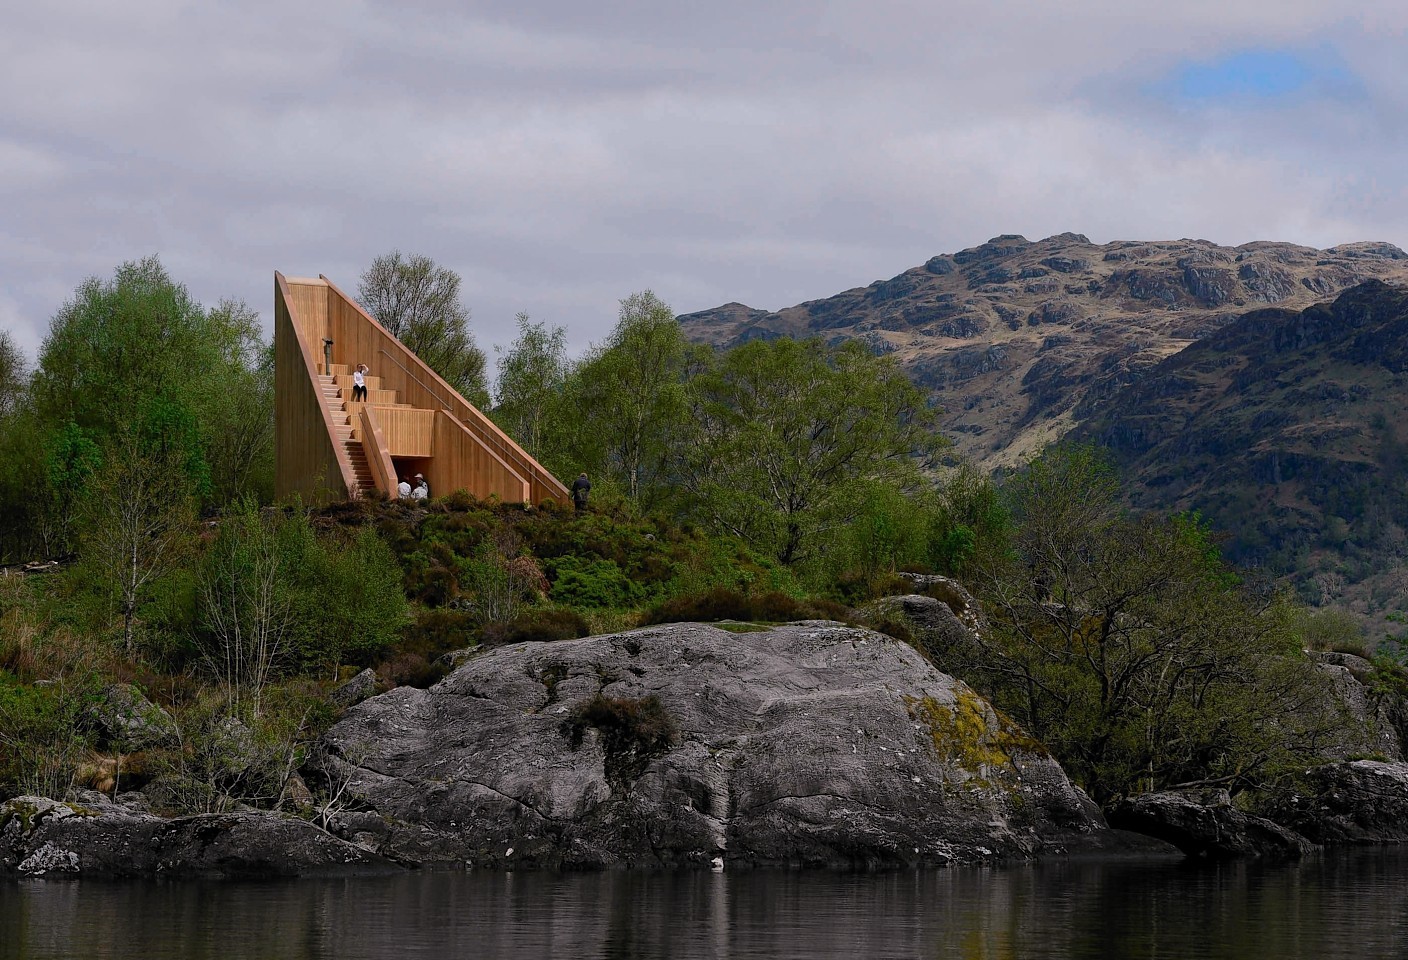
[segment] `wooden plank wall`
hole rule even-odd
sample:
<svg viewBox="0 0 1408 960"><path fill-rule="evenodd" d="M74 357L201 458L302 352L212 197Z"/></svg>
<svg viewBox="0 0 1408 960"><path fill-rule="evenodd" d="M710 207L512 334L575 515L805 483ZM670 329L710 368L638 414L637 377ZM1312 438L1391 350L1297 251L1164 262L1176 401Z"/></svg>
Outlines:
<svg viewBox="0 0 1408 960"><path fill-rule="evenodd" d="M426 478L433 496L442 496L463 487L479 498L495 495L504 502L528 502L531 495L531 484L462 424L443 410L435 412L433 439L435 454L426 471Z"/></svg>
<svg viewBox="0 0 1408 960"><path fill-rule="evenodd" d="M486 448L495 451L498 459L530 482L529 493L523 498L533 503L549 498L565 503L568 498L568 490L481 412L465 400L417 357L326 278L322 276L327 292L327 335L335 339L333 361L350 365L366 362L370 374L380 377L382 388L398 390L401 401L420 408L447 411ZM431 488L437 496L467 484L461 480L449 487ZM466 462L463 466L466 476L474 474L474 468ZM438 448L435 453L437 460L443 457Z"/></svg>
<svg viewBox="0 0 1408 960"><path fill-rule="evenodd" d="M354 485L352 469L344 450L334 441L335 433L320 394L314 359L299 328L305 320L299 307L289 307L300 302L281 274L275 273L275 369L276 497L285 499L297 494L308 504L348 499Z"/></svg>
<svg viewBox="0 0 1408 960"><path fill-rule="evenodd" d="M387 496L393 498L397 496L397 479L385 437L374 408L368 405L362 407L360 414L361 436L364 451L378 491Z"/></svg>
<svg viewBox="0 0 1408 960"><path fill-rule="evenodd" d="M427 457L440 454L432 447L435 410L386 407L377 407L374 414L383 429L387 452L393 457Z"/></svg>

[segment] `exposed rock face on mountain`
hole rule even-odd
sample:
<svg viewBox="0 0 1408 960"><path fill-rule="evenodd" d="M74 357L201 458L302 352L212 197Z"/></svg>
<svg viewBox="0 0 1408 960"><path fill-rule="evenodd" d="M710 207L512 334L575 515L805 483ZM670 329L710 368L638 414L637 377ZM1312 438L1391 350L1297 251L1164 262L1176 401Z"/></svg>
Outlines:
<svg viewBox="0 0 1408 960"><path fill-rule="evenodd" d="M673 624L583 640L512 645L476 657L429 690L399 688L355 706L325 737L324 775L359 799L358 808L334 819L332 829L394 859L417 862L454 861L497 867L659 866L719 863L878 866L955 864L1035 856L1110 839L1100 814L1045 751L961 682L940 673L908 646L867 630L817 620L741 634L700 624Z"/></svg>
<svg viewBox="0 0 1408 960"><path fill-rule="evenodd" d="M1387 243L1355 243L1322 250L1282 243L1256 242L1233 248L1198 240L1094 244L1079 234L1065 233L1033 243L1020 236L1002 236L955 254L938 256L895 277L823 299L768 313L736 303L680 317L687 335L700 341L724 345L780 336L861 339L877 352L890 353L945 406L944 428L960 451L988 467L1013 462L1060 436L1128 384L1138 381L1160 362L1228 324L1243 313L1267 305L1298 311L1370 278L1408 282L1408 254Z"/></svg>
<svg viewBox="0 0 1408 960"><path fill-rule="evenodd" d="M1408 375L1408 290L1369 280L1331 302L1300 311L1265 309L1244 314L1154 367L1099 408L1074 432L1110 448L1131 479L1135 505L1168 510L1196 509L1231 537L1232 559L1282 572L1297 570L1312 601L1335 602L1348 582L1391 568L1393 557L1402 556L1408 522L1408 499L1400 493L1408 477L1408 428L1401 411Z"/></svg>

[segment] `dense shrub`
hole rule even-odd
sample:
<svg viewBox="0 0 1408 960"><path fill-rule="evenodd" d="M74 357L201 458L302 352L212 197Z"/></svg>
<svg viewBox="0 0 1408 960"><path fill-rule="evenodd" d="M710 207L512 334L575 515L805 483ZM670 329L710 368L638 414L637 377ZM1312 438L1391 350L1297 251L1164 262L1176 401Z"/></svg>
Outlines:
<svg viewBox="0 0 1408 960"><path fill-rule="evenodd" d="M577 611L568 609L528 610L519 614L507 623L486 625L483 632L484 643L494 645L535 641L557 641L585 637L591 632L589 624Z"/></svg>
<svg viewBox="0 0 1408 960"><path fill-rule="evenodd" d="M632 605L642 599L646 593L644 586L629 578L614 561L563 556L549 562L550 578L554 581L549 595L554 602L565 605L588 608L618 608Z"/></svg>
<svg viewBox="0 0 1408 960"><path fill-rule="evenodd" d="M647 624L674 622L713 622L723 620L778 622L809 619L845 620L851 615L849 608L831 601L819 600L800 601L784 593L773 591L757 596L750 596L728 588L717 587L700 594L685 595L670 599L647 611L642 622Z"/></svg>
<svg viewBox="0 0 1408 960"><path fill-rule="evenodd" d="M452 609L435 609L420 612L413 622L403 630L402 641L398 646L398 652L418 655L427 660L433 660L446 653L475 645L477 641L477 619L471 611Z"/></svg>
<svg viewBox="0 0 1408 960"><path fill-rule="evenodd" d="M44 687L23 685L7 674L0 673L0 801L24 793L56 797L63 797L73 781L76 770L89 745L82 718L95 695L97 684L91 679L65 680Z"/></svg>

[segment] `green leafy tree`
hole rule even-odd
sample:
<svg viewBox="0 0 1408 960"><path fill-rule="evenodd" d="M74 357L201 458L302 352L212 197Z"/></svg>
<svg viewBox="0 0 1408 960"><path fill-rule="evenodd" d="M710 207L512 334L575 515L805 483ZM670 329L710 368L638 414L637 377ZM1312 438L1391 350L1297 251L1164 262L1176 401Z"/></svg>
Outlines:
<svg viewBox="0 0 1408 960"><path fill-rule="evenodd" d="M103 459L99 445L76 423L68 421L48 440L45 461L48 495L42 515L41 534L45 552L50 555L68 551L80 505L86 501L89 481L102 465Z"/></svg>
<svg viewBox="0 0 1408 960"><path fill-rule="evenodd" d="M189 473L190 447L169 438L154 440L137 428L128 428L108 445L101 467L91 477L81 509L81 548L83 561L98 572L121 614L124 649L134 651L139 608L151 586L178 564L187 545L194 518L194 504ZM161 426L149 422L146 430L159 431Z"/></svg>
<svg viewBox="0 0 1408 960"><path fill-rule="evenodd" d="M553 414L566 380L566 332L560 325L550 328L542 323L533 323L525 313L517 316L519 336L499 360L494 418L528 453L540 460L545 458L554 430L559 424Z"/></svg>
<svg viewBox="0 0 1408 960"><path fill-rule="evenodd" d="M464 397L478 407L487 407L489 403L486 375L486 359L469 330L469 311L460 301L461 278L455 271L436 264L431 258L420 255L403 256L399 250L376 258L360 279L357 297L364 308L382 325Z"/></svg>
<svg viewBox="0 0 1408 960"><path fill-rule="evenodd" d="M0 331L0 423L4 421L17 411L27 391L29 375L26 366L24 355L8 332Z"/></svg>
<svg viewBox="0 0 1408 960"><path fill-rule="evenodd" d="M346 545L318 542L300 581L302 621L298 630L298 654L304 663L329 667L334 677L340 665L349 661L363 663L394 645L411 616L403 590L402 573L391 550L372 528L362 528Z"/></svg>
<svg viewBox="0 0 1408 960"><path fill-rule="evenodd" d="M199 648L206 668L221 686L227 708L237 715L246 704L254 717L260 714L264 691L289 654L297 618L295 582L314 541L306 523L284 522L276 515L264 516L253 499L245 499L221 518L218 536L204 557L199 589L204 632L199 635Z"/></svg>
<svg viewBox="0 0 1408 960"><path fill-rule="evenodd" d="M274 363L272 344L263 340L257 312L242 301L223 300L208 313L208 321L216 333L223 364L211 373L209 388L212 400L200 413L215 503L233 503L250 494L267 503L273 497Z"/></svg>
<svg viewBox="0 0 1408 960"><path fill-rule="evenodd" d="M920 392L889 358L876 357L853 341L831 349L819 341L753 341L732 350L691 381L691 434L679 444L681 477L701 513L718 528L790 564L810 558L826 537L850 524L864 510L867 490L878 484L909 491L920 487L922 461L943 443L935 430L935 415Z"/></svg>
<svg viewBox="0 0 1408 960"><path fill-rule="evenodd" d="M255 312L238 301L226 301L208 312L192 299L184 286L173 280L155 256L121 265L110 280L88 279L54 317L30 387L34 413L48 433L62 433L70 422L101 446L115 439L141 419L166 442L175 423L187 453L184 469L193 488L202 498L237 496L248 484L248 477L261 456L268 459L272 426L272 382Z"/></svg>
<svg viewBox="0 0 1408 960"><path fill-rule="evenodd" d="M1303 653L1285 605L1251 595L1214 555L1206 529L1188 518L1132 517L1121 510L1117 478L1097 451L1087 446L1050 451L1009 482L1006 490L1015 522L1011 548L982 571L980 590L990 626L966 650L954 650L945 666L972 682L1049 747L1075 779L1101 804L1130 793L1191 783L1224 785L1237 792L1314 760L1342 723L1326 680Z"/></svg>
<svg viewBox="0 0 1408 960"><path fill-rule="evenodd" d="M647 289L622 300L617 325L604 343L596 347L572 370L564 390L560 420L568 433L567 458L595 475L593 482L623 493L645 507L656 505L668 492L668 462L686 415L683 381L690 352L672 309Z"/></svg>
<svg viewBox="0 0 1408 960"><path fill-rule="evenodd" d="M38 412L49 423L73 422L100 438L112 435L131 413L159 393L183 402L194 397L206 372L219 365L218 346L207 325L204 312L183 287L172 280L156 257L120 265L111 281L89 278L54 318L43 345L32 387Z"/></svg>

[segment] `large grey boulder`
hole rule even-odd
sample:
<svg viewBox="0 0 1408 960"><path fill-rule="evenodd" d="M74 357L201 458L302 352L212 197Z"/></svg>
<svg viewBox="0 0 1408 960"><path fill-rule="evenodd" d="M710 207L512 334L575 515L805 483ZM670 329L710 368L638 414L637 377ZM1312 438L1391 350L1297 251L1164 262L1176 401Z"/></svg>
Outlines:
<svg viewBox="0 0 1408 960"><path fill-rule="evenodd" d="M1392 704L1387 698L1376 696L1367 683L1374 668L1369 660L1352 654L1336 652L1318 652L1313 655L1320 670L1328 676L1347 716L1333 743L1328 744L1323 752L1329 759L1346 760L1370 756L1387 761L1402 761L1404 755Z"/></svg>
<svg viewBox="0 0 1408 960"><path fill-rule="evenodd" d="M389 872L398 868L386 860L331 835L302 820L265 813L207 815L163 819L90 795L81 803L65 803L41 797L21 796L0 805L0 878L31 877L198 878L211 879L328 876Z"/></svg>
<svg viewBox="0 0 1408 960"><path fill-rule="evenodd" d="M1233 807L1225 792L1214 791L1211 795L1185 791L1165 791L1145 794L1119 801L1106 809L1110 826L1147 835L1174 845L1188 856L1215 860L1253 858L1284 860L1298 859L1313 849L1313 844L1296 832L1269 820L1248 814Z"/></svg>
<svg viewBox="0 0 1408 960"><path fill-rule="evenodd" d="M1296 791L1269 804L1268 815L1320 844L1408 843L1408 763L1357 760L1323 765L1306 772Z"/></svg>
<svg viewBox="0 0 1408 960"><path fill-rule="evenodd" d="M477 656L430 689L398 688L355 706L324 737L317 776L340 796L343 809L329 824L394 859L415 863L454 861L490 866L574 867L696 865L726 863L852 866L937 865L1029 857L1098 845L1110 836L1097 809L1068 779L1047 752L963 683L940 673L911 648L875 632L819 620L740 634L701 624L667 624L609 636L502 647Z"/></svg>
<svg viewBox="0 0 1408 960"><path fill-rule="evenodd" d="M174 746L178 740L178 731L174 720L164 709L148 700L134 685L123 683L109 685L89 710L89 718L99 734L102 742L124 751L138 751L155 747Z"/></svg>
<svg viewBox="0 0 1408 960"><path fill-rule="evenodd" d="M978 628L974 617L972 621L960 617L948 603L928 595L914 594L882 597L861 612L867 622L884 626L885 621L897 620L906 626L915 643L938 668L944 668L949 662L952 651L965 649L975 641Z"/></svg>

